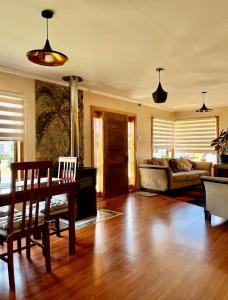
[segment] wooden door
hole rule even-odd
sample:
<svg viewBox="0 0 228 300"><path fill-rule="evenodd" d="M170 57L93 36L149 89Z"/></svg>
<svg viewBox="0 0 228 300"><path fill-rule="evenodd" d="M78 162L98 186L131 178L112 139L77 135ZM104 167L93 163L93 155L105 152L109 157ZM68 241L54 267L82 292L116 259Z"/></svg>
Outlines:
<svg viewBox="0 0 228 300"><path fill-rule="evenodd" d="M128 117L125 115L114 113L108 112L104 112L104 194L105 198L110 197L128 192Z"/></svg>

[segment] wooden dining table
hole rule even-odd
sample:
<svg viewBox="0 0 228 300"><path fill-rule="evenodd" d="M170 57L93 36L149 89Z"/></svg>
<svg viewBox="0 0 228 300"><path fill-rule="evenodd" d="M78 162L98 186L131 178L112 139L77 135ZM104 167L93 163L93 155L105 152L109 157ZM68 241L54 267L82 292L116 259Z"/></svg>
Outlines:
<svg viewBox="0 0 228 300"><path fill-rule="evenodd" d="M60 179L54 179L53 177L51 188L51 196L62 194L68 194L69 216L69 254L74 256L75 252L76 236L75 229L76 207L76 200L78 181L74 180ZM3 206L10 205L11 198L11 194L10 183L4 183L0 185L0 207ZM30 190L23 191L23 186L19 184L17 186L16 203L20 201L20 199L29 199L30 195ZM41 183L41 188L39 191L39 198L44 198L50 195L50 191L45 183L43 187Z"/></svg>

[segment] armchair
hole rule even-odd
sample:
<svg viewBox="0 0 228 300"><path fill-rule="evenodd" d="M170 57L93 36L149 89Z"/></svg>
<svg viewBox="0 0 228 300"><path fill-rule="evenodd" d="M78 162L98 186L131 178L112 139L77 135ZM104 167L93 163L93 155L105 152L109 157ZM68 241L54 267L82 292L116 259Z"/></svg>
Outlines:
<svg viewBox="0 0 228 300"><path fill-rule="evenodd" d="M204 185L206 194L206 195L205 218L209 220L211 225L211 215L215 215L223 218L228 219L228 178L220 177L202 176L201 179Z"/></svg>

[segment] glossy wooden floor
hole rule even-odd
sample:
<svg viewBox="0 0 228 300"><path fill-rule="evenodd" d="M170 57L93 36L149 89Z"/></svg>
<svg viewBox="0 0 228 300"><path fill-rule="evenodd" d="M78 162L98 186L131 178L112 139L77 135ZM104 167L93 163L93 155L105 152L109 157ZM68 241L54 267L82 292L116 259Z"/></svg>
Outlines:
<svg viewBox="0 0 228 300"><path fill-rule="evenodd" d="M149 198L132 194L108 200L107 208L125 212L122 215L77 231L77 254L72 257L68 257L68 245L66 235L61 238L51 237L53 274L46 274L44 262L40 249L33 248L31 263L23 256L15 255L16 287L16 293L8 294L7 266L4 262L0 262L0 299L95 299L176 299L219 299L228 299L228 223L222 223L220 219L212 218L213 225L211 228L205 223L203 209L196 206L176 201L165 196L158 196Z"/></svg>

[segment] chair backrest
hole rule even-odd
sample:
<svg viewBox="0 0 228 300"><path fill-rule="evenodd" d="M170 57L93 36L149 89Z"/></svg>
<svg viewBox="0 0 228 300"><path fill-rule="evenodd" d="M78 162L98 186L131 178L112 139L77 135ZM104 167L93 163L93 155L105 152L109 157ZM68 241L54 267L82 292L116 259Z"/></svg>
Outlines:
<svg viewBox="0 0 228 300"><path fill-rule="evenodd" d="M16 203L22 203L22 212L20 216L20 227L17 229L21 231L34 229L49 219L51 194L52 176L53 161L34 161L32 162L20 162L11 164L12 177L11 184L11 201L9 209L8 222L8 234L10 234L15 230L14 226L15 218L15 212L14 208ZM40 202L45 200L45 213L41 221L39 213ZM41 194L40 196L41 189L45 189L45 193L46 199L41 198Z"/></svg>
<svg viewBox="0 0 228 300"><path fill-rule="evenodd" d="M203 182L205 188L206 196L206 204L205 209L212 214L223 218L228 219L228 203L227 199L228 189L228 178L222 177L202 176L201 179Z"/></svg>
<svg viewBox="0 0 228 300"><path fill-rule="evenodd" d="M59 157L58 174L58 178L75 180L77 175L78 159L78 157Z"/></svg>

